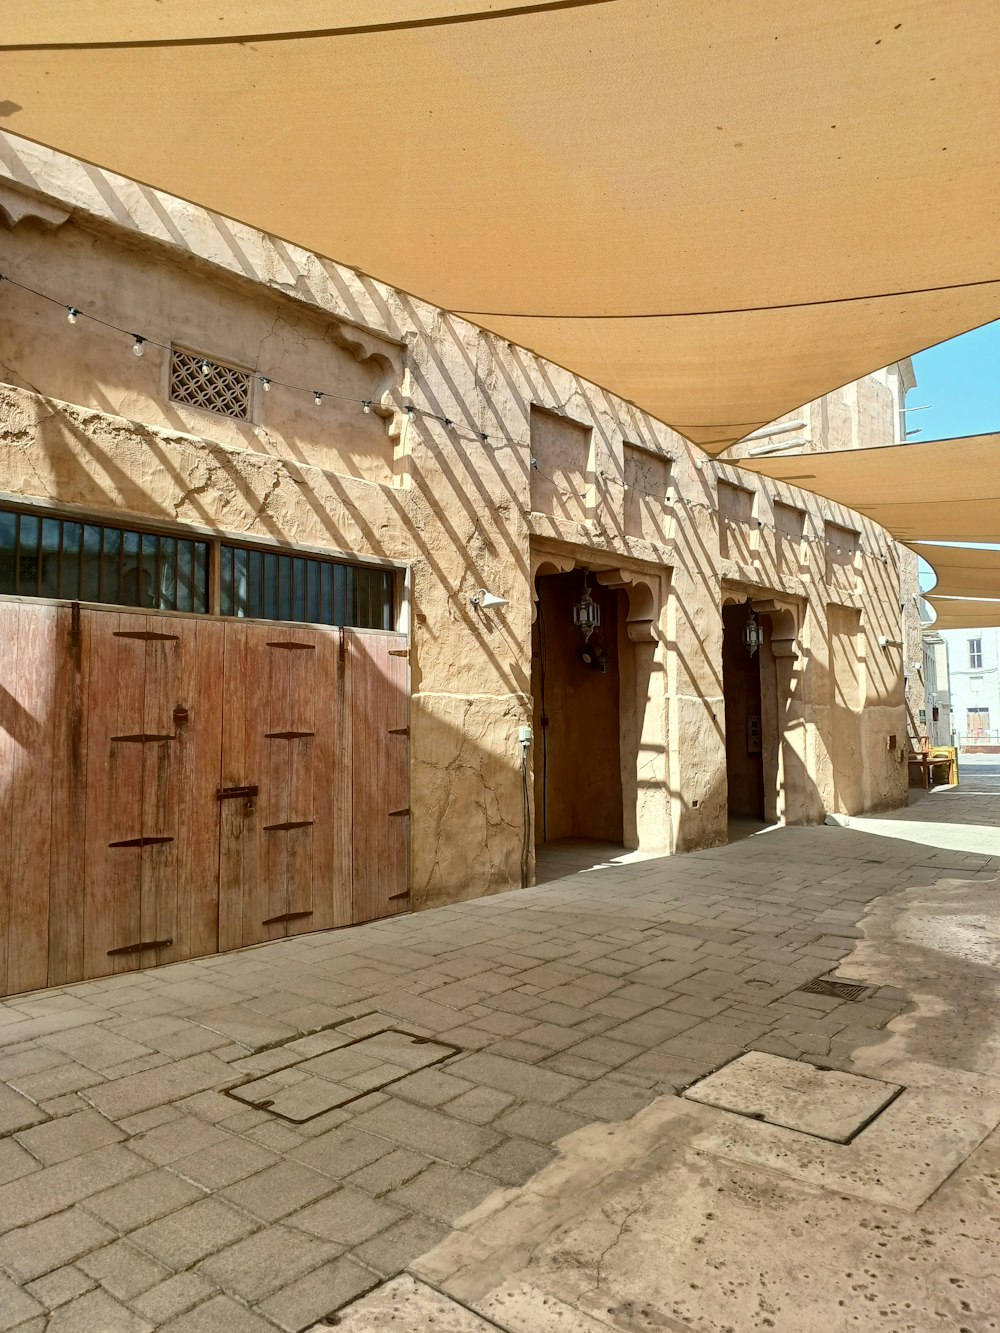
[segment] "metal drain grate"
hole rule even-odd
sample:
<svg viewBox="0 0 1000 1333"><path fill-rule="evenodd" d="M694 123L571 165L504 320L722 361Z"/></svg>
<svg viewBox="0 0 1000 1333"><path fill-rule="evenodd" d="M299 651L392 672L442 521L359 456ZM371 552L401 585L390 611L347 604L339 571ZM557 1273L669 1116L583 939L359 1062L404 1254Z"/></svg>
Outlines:
<svg viewBox="0 0 1000 1333"><path fill-rule="evenodd" d="M817 978L796 989L801 992L822 995L840 999L844 1001L858 1001L867 995L871 988L865 984L840 982L822 978Z"/></svg>

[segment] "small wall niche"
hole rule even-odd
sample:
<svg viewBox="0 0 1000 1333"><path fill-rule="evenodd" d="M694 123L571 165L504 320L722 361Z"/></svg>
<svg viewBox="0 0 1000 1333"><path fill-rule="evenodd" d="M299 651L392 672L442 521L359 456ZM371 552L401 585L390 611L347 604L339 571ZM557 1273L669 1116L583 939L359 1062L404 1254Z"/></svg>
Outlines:
<svg viewBox="0 0 1000 1333"><path fill-rule="evenodd" d="M832 587L847 591L854 591L856 585L857 573L857 557L859 545L859 532L831 522L825 522L824 527L826 558L826 581Z"/></svg>
<svg viewBox="0 0 1000 1333"><path fill-rule="evenodd" d="M591 458L592 429L582 424L532 404L530 420L532 463L530 478L530 501L532 511L558 519L581 523L592 517L592 490L593 482Z"/></svg>
<svg viewBox="0 0 1000 1333"><path fill-rule="evenodd" d="M754 516L755 492L719 479L717 486L720 551L721 558L742 561L753 560L756 534L751 532Z"/></svg>
<svg viewBox="0 0 1000 1333"><path fill-rule="evenodd" d="M668 535L664 512L667 501L671 477L671 459L641 446L625 443L623 447L624 493L623 520L625 534L657 542L666 542Z"/></svg>

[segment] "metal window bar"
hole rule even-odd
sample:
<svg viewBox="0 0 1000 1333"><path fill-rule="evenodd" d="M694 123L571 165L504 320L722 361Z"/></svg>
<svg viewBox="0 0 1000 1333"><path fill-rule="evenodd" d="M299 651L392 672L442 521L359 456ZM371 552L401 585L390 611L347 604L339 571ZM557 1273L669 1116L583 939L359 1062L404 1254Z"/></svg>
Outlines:
<svg viewBox="0 0 1000 1333"><path fill-rule="evenodd" d="M176 537L5 508L0 510L0 594L155 608L165 610L190 609L204 613L207 609L209 542L179 541ZM191 564L199 571L200 592L185 606L180 597L179 550L186 546Z"/></svg>
<svg viewBox="0 0 1000 1333"><path fill-rule="evenodd" d="M394 623L395 583L393 571L369 568L323 558L272 553L223 543L220 548L221 591L219 613L224 616L390 630Z"/></svg>

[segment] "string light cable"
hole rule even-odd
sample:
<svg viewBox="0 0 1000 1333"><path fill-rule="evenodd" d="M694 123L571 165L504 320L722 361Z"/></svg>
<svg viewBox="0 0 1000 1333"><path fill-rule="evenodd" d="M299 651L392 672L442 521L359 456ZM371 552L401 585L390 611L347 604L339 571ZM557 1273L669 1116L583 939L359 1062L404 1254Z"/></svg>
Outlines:
<svg viewBox="0 0 1000 1333"><path fill-rule="evenodd" d="M457 437L489 446L495 451L502 448L521 449L529 453L531 469L539 473L562 493L582 499L587 498L541 470L533 453L531 441L511 438L504 431L496 442L490 432L482 430L464 430L451 418L407 401L400 410L411 420L418 418L435 421ZM5 273L0 273L0 285L5 283L66 311L67 322L74 326L84 319L132 340L132 352L140 359L148 346L168 352L174 351L172 345L112 322L22 282ZM374 398L361 398L279 379L256 368L248 371L266 394L276 387L311 396L318 407L327 399L357 404L366 416L375 410ZM599 483L638 494L647 499L666 505L684 502L678 493L661 495L643 488L630 487L622 481L610 476L602 469L597 473ZM218 363L203 356L198 363L200 373L207 378ZM669 462L675 461L671 454L657 455ZM695 500L688 506L696 509L700 505ZM702 463L715 460L695 460Z"/></svg>
<svg viewBox="0 0 1000 1333"><path fill-rule="evenodd" d="M19 281L6 273L0 273L0 284L6 283L66 311L68 323L75 325L81 320L87 320L133 340L133 353L140 358L148 346L168 352L174 351L172 345L116 324ZM416 417L436 421L458 437L490 446L494 451L504 448L531 450L531 441L509 437L505 431L496 436L482 429L464 430L452 418L408 402L401 409L411 420ZM331 390L280 380L257 369L248 371L266 394L276 387L312 396L317 407L327 399L357 404L365 415L370 415L376 408L375 400L337 393ZM198 363L201 374L207 377L217 363L203 356Z"/></svg>

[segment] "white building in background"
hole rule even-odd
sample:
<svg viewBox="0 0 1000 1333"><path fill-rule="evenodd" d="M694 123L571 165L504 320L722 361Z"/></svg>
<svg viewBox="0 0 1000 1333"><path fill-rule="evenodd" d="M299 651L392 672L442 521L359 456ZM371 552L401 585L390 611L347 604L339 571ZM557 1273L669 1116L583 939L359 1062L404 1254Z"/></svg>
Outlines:
<svg viewBox="0 0 1000 1333"><path fill-rule="evenodd" d="M946 674L945 683L951 710L951 727L955 744L967 751L990 750L1000 752L1000 628L964 630L948 630L929 637L944 641L946 653ZM928 683L928 697L932 690Z"/></svg>

